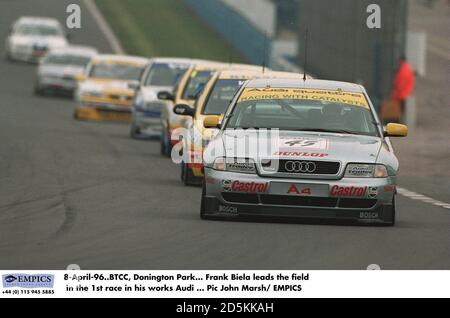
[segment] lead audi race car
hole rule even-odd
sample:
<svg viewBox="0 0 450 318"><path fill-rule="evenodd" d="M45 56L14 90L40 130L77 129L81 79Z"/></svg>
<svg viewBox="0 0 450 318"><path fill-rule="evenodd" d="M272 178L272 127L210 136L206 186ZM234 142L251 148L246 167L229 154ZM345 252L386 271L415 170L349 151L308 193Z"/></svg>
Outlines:
<svg viewBox="0 0 450 318"><path fill-rule="evenodd" d="M67 38L61 25L57 20L53 18L24 16L15 21L11 27L10 32L6 40L6 59L30 62L37 62L50 50L62 47L67 45Z"/></svg>
<svg viewBox="0 0 450 318"><path fill-rule="evenodd" d="M350 83L309 79L305 81L288 79L259 79L246 82L231 102L221 125L215 117L203 119L206 128L220 127L219 132L206 148L204 155L205 169L200 214L202 218L231 218L237 219L255 216L337 220L354 220L358 222L395 225L395 197L396 177L399 165L388 136L407 136L407 126L392 123L383 128L363 86Z"/></svg>

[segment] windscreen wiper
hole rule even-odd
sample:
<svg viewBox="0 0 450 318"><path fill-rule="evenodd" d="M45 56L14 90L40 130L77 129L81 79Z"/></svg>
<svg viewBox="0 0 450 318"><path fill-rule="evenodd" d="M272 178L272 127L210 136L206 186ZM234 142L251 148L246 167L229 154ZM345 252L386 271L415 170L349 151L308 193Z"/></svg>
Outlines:
<svg viewBox="0 0 450 318"><path fill-rule="evenodd" d="M353 131L340 129L327 129L319 128L316 128L312 129L291 129L297 131L301 131L320 132L337 133L346 134L358 134L358 133Z"/></svg>

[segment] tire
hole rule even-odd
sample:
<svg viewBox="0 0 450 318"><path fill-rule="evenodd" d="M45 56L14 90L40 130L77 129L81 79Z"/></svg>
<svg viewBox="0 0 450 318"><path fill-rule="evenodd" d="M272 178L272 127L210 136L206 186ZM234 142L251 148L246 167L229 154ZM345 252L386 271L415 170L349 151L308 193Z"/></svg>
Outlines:
<svg viewBox="0 0 450 318"><path fill-rule="evenodd" d="M38 96L40 96L44 95L44 91L42 89L41 90L37 84L35 84L34 89L34 94Z"/></svg>
<svg viewBox="0 0 450 318"><path fill-rule="evenodd" d="M192 170L188 168L186 163L183 162L181 168L181 177L183 182L185 186L190 186L197 185L194 174L193 174Z"/></svg>
<svg viewBox="0 0 450 318"><path fill-rule="evenodd" d="M396 209L395 194L392 200L392 206L391 219L388 221L386 221L386 225L389 226L395 226L396 220Z"/></svg>
<svg viewBox="0 0 450 318"><path fill-rule="evenodd" d="M135 139L139 137L141 135L141 131L139 127L133 122L131 125L130 132L130 136Z"/></svg>
<svg viewBox="0 0 450 318"><path fill-rule="evenodd" d="M160 142L160 154L164 156L166 155L166 149L165 138L164 140L165 136L165 129L162 129L161 133Z"/></svg>
<svg viewBox="0 0 450 318"><path fill-rule="evenodd" d="M207 219L205 211L205 202L206 188L206 184L205 180L203 180L202 189L201 199L200 212L200 218L204 220L205 219Z"/></svg>
<svg viewBox="0 0 450 318"><path fill-rule="evenodd" d="M168 134L167 130L163 128L163 129L161 132L160 145L160 149L161 155L165 156L170 158L172 148L170 143Z"/></svg>

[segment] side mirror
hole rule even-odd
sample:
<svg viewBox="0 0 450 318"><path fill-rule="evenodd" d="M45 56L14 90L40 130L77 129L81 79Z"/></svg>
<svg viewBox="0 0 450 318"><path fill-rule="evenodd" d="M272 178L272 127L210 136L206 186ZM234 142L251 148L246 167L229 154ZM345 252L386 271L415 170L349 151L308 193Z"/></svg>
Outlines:
<svg viewBox="0 0 450 318"><path fill-rule="evenodd" d="M175 100L175 96L171 93L166 91L161 91L163 92L158 92L157 97L159 98L157 99L164 100L168 100L173 101Z"/></svg>
<svg viewBox="0 0 450 318"><path fill-rule="evenodd" d="M221 124L220 126L219 118L216 116L207 116L204 118L203 125L206 128L220 128Z"/></svg>
<svg viewBox="0 0 450 318"><path fill-rule="evenodd" d="M406 137L408 134L408 129L406 125L399 124L395 123L388 123L384 132L384 135L387 137Z"/></svg>
<svg viewBox="0 0 450 318"><path fill-rule="evenodd" d="M140 84L138 81L132 81L128 82L128 88L132 90L137 90L139 88Z"/></svg>
<svg viewBox="0 0 450 318"><path fill-rule="evenodd" d="M81 82L79 81L83 81L87 79L87 76L84 74L80 73L80 74L75 75L75 77L74 77L76 81Z"/></svg>
<svg viewBox="0 0 450 318"><path fill-rule="evenodd" d="M189 116L193 117L195 113L195 110L191 107L185 104L178 104L174 106L173 111L174 113L178 115Z"/></svg>

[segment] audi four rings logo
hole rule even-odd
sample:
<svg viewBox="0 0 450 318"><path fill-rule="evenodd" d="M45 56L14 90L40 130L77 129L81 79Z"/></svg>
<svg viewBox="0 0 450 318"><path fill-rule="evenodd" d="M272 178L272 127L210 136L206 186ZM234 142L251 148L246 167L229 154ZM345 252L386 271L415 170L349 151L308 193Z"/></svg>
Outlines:
<svg viewBox="0 0 450 318"><path fill-rule="evenodd" d="M314 162L306 161L287 161L285 164L285 169L287 172L306 173L313 173L316 169L316 165Z"/></svg>

